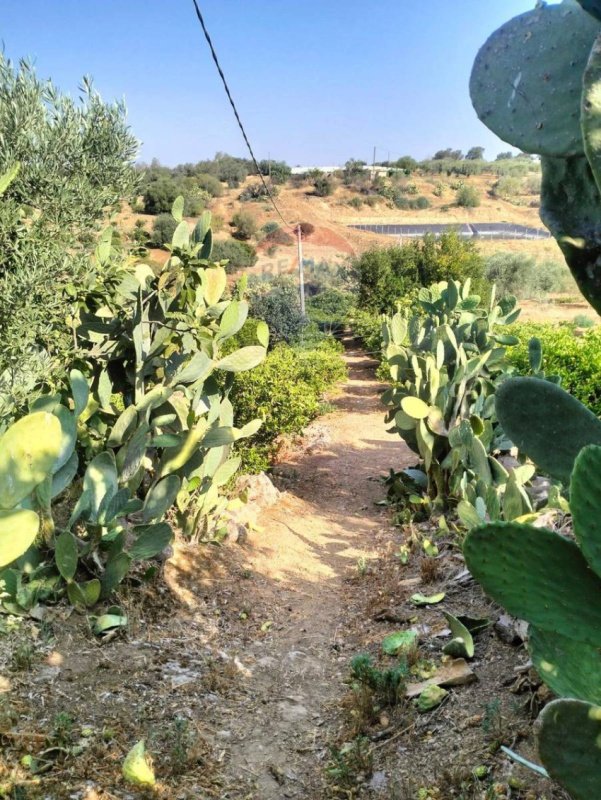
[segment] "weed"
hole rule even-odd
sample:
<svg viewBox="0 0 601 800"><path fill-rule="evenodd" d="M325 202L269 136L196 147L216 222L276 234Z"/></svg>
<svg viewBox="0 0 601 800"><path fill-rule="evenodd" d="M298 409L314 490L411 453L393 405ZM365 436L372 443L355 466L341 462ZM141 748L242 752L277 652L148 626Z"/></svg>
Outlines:
<svg viewBox="0 0 601 800"><path fill-rule="evenodd" d="M360 736L352 741L344 744L340 748L330 747L331 758L326 768L327 777L340 789L349 789L356 785L359 780L371 776L373 769L373 759L369 741L366 737Z"/></svg>
<svg viewBox="0 0 601 800"><path fill-rule="evenodd" d="M167 739L167 752L166 756L171 768L172 774L182 774L191 760L191 752L195 744L196 738L188 720L182 717L176 717L172 724L168 728L166 733Z"/></svg>
<svg viewBox="0 0 601 800"><path fill-rule="evenodd" d="M73 738L74 718L67 712L62 711L57 713L54 718L52 730L50 738L54 744L64 747L72 743Z"/></svg>
<svg viewBox="0 0 601 800"><path fill-rule="evenodd" d="M19 672L31 670L33 665L34 648L30 642L22 641L16 645L11 654L10 667L11 671Z"/></svg>
<svg viewBox="0 0 601 800"><path fill-rule="evenodd" d="M368 572L368 565L367 561L365 557L362 556L357 559L357 564L356 564L358 575L363 578Z"/></svg>
<svg viewBox="0 0 601 800"><path fill-rule="evenodd" d="M401 661L393 668L382 670L375 667L372 658L367 654L359 654L351 660L351 677L354 682L371 690L374 694L374 698L379 706L391 706L396 704L404 692L408 673L408 667L406 661Z"/></svg>

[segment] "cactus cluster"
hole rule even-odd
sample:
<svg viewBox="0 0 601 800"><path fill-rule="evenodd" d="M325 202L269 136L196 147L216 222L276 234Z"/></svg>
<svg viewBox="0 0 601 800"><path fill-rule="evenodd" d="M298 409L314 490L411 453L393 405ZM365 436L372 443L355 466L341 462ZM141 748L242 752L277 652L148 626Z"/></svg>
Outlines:
<svg viewBox="0 0 601 800"><path fill-rule="evenodd" d="M540 4L534 9L511 20L494 33L481 49L475 61L470 84L472 101L480 119L499 136L522 151L541 155L543 177L541 195L541 217L558 242L581 290L597 311L601 311L600 273L601 237L601 6L596 0L565 0L557 5Z"/></svg>
<svg viewBox="0 0 601 800"><path fill-rule="evenodd" d="M599 765L597 742L601 705L601 616L597 611L601 594L601 423L586 407L554 383L536 377L507 379L496 392L496 411L506 433L517 446L554 480L568 484L575 542L555 532L517 523L495 523L474 528L465 539L464 553L468 567L485 591L513 614L529 622L529 649L533 662L546 684L562 699L552 703L541 713L539 743L541 757L549 772L577 800L594 796L598 783Z"/></svg>
<svg viewBox="0 0 601 800"><path fill-rule="evenodd" d="M112 271L115 256L110 230L101 237L96 254L113 283L112 291L92 294L73 324L82 347L83 371L73 370L64 393L40 398L32 404L29 414L10 427L0 440L0 560L3 607L16 614L65 591L73 605L82 609L110 596L136 562L152 559L170 544L173 529L163 518L173 506L185 534L214 537L229 502L220 490L236 472L241 460L230 452L235 442L256 432L262 422L255 420L237 429L228 393L233 373L255 367L266 355L269 332L264 324L257 328L257 344L228 352L226 343L243 327L249 311L242 292L235 298L226 297L226 273L221 265L208 262L211 249L210 215L205 213L192 233L181 217L181 202L175 201L174 214L179 223L173 237L171 257L158 276L146 265L126 263ZM55 523L56 505L71 512L67 522Z"/></svg>
<svg viewBox="0 0 601 800"><path fill-rule="evenodd" d="M510 448L495 417L494 395L498 382L508 368L505 359L505 346L517 343L515 339L499 332L498 327L514 321L519 314L514 297L495 302L494 291L488 307L483 306L479 297L470 293L470 282L449 281L433 285L419 293L420 314L408 319L399 313L385 320L383 329L384 353L393 383L381 398L388 408L387 420L423 462L424 474L421 480L433 501L442 507L450 499L461 502L460 513L478 522L487 518L515 518L532 509L523 485L533 474L528 467L507 470L492 453ZM414 470L407 476L415 480Z"/></svg>

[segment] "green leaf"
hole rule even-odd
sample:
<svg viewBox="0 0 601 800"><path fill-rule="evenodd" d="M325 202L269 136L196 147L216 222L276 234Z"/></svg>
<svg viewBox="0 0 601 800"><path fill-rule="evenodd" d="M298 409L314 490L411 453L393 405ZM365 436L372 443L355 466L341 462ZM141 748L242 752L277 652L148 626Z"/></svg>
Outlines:
<svg viewBox="0 0 601 800"><path fill-rule="evenodd" d="M256 334L257 339L261 345L265 348L267 348L269 344L269 327L265 321L262 320L257 323Z"/></svg>
<svg viewBox="0 0 601 800"><path fill-rule="evenodd" d="M88 494L92 514L96 517L102 501L107 493L111 496L117 492L118 484L117 471L114 456L112 452L105 451L97 455L89 464L84 477L83 483L84 493Z"/></svg>
<svg viewBox="0 0 601 800"><path fill-rule="evenodd" d="M401 409L411 418L417 420L426 419L430 412L430 407L424 401L417 397L409 396L401 399Z"/></svg>
<svg viewBox="0 0 601 800"><path fill-rule="evenodd" d="M62 451L63 445L63 433L58 417L45 411L39 411L25 416L10 426L0 440L0 508L13 508L32 492L35 487L50 475Z"/></svg>
<svg viewBox="0 0 601 800"><path fill-rule="evenodd" d="M113 427L107 441L107 446L112 447L120 446L132 433L136 426L138 417L138 413L135 406L128 406L123 411L118 418Z"/></svg>
<svg viewBox="0 0 601 800"><path fill-rule="evenodd" d="M89 398L89 387L86 379L82 372L76 369L72 369L69 375L70 388L74 403L74 414L77 419L80 416L87 406Z"/></svg>
<svg viewBox="0 0 601 800"><path fill-rule="evenodd" d="M76 538L69 532L64 532L57 537L55 541L55 562L62 577L67 581L72 580L76 574L78 561L78 552Z"/></svg>
<svg viewBox="0 0 601 800"><path fill-rule="evenodd" d="M180 195L175 200L172 206L171 213L176 222L181 223L183 219L184 203L184 197Z"/></svg>
<svg viewBox="0 0 601 800"><path fill-rule="evenodd" d="M143 522L149 522L161 518L173 504L181 485L180 479L175 475L170 475L161 480L150 489L146 497L143 510L141 517Z"/></svg>
<svg viewBox="0 0 601 800"><path fill-rule="evenodd" d="M94 635L100 635L120 627L126 627L128 620L127 616L114 614L105 614L95 618L92 628Z"/></svg>
<svg viewBox="0 0 601 800"><path fill-rule="evenodd" d="M17 161L13 165L13 166L0 176L0 196L2 196L6 191L17 176L19 172L21 167L21 163Z"/></svg>
<svg viewBox="0 0 601 800"><path fill-rule="evenodd" d="M198 351L187 363L173 375L172 384L182 384L191 383L206 378L212 370L213 366L213 361L202 351Z"/></svg>
<svg viewBox="0 0 601 800"><path fill-rule="evenodd" d="M172 248L176 248L185 249L189 243L189 228L186 221L181 221L174 232L171 244Z"/></svg>
<svg viewBox="0 0 601 800"><path fill-rule="evenodd" d="M468 629L455 617L447 612L443 612L451 630L452 640L445 645L443 649L444 653L455 658L473 658L474 654L474 645L472 636Z"/></svg>
<svg viewBox="0 0 601 800"><path fill-rule="evenodd" d="M168 547L173 537L173 533L169 524L163 522L151 525L135 526L133 531L136 538L129 550L130 554L134 560L147 560L156 556Z"/></svg>
<svg viewBox="0 0 601 800"><path fill-rule="evenodd" d="M213 306L219 302L227 286L227 274L223 267L216 266L207 268L203 274L203 286L205 303L209 306Z"/></svg>
<svg viewBox="0 0 601 800"><path fill-rule="evenodd" d="M248 346L239 349L217 362L214 367L225 371L236 372L249 370L257 366L263 361L266 355L266 348L258 346Z"/></svg>
<svg viewBox="0 0 601 800"><path fill-rule="evenodd" d="M102 591L100 596L105 597L110 595L123 580L127 574L129 570L131 562L131 557L125 553L119 553L107 562L104 573L101 580Z"/></svg>
<svg viewBox="0 0 601 800"><path fill-rule="evenodd" d="M138 786L146 786L150 787L154 786L156 782L154 772L146 757L144 741L142 740L135 745L129 752L124 761L122 769L123 775L126 781L131 784Z"/></svg>
<svg viewBox="0 0 601 800"><path fill-rule="evenodd" d="M0 568L8 565L21 556L29 549L34 542L39 530L39 517L34 511L23 509L17 510L0 511Z"/></svg>
<svg viewBox="0 0 601 800"><path fill-rule="evenodd" d="M426 596L421 593L417 593L411 596L411 601L414 605L418 606L422 606L439 604L446 597L446 593L442 592L430 596Z"/></svg>
<svg viewBox="0 0 601 800"><path fill-rule="evenodd" d="M61 494L66 488L70 486L77 473L79 465L79 461L77 453L73 452L69 460L52 476L51 493L52 499Z"/></svg>

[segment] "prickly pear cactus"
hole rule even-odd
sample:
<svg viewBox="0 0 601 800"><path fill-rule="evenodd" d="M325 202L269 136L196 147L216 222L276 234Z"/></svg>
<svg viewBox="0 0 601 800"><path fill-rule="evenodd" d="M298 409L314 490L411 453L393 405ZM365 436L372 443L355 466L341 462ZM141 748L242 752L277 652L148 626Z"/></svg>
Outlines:
<svg viewBox="0 0 601 800"><path fill-rule="evenodd" d="M574 3L563 3L559 5L545 5L514 18L493 33L476 57L471 78L470 89L473 103L480 119L500 137L525 152L561 158L582 155L584 151L580 122L582 79L592 46L599 31L599 23Z"/></svg>
<svg viewBox="0 0 601 800"><path fill-rule="evenodd" d="M555 532L517 523L485 525L472 529L465 540L464 555L469 569L488 594L515 615L530 622L529 648L533 662L542 678L556 694L575 699L548 706L541 716L540 755L550 773L576 798L596 797L599 793L601 758L598 743L601 732L601 709L591 705L601 703L601 637L599 612L601 592L601 446L588 445L575 460L570 487L574 532L577 543Z"/></svg>
<svg viewBox="0 0 601 800"><path fill-rule="evenodd" d="M540 726L538 738L540 755L550 775L568 791L573 800L591 800L601 795L601 707L573 699L561 699L548 704L540 716Z"/></svg>
<svg viewBox="0 0 601 800"><path fill-rule="evenodd" d="M499 136L521 150L542 155L541 218L556 239L582 292L597 311L601 311L601 132L601 55L598 37L601 32L601 5L598 0L564 0L562 4L541 6L513 19L493 34L481 49L475 60L470 86L472 101L480 119Z"/></svg>

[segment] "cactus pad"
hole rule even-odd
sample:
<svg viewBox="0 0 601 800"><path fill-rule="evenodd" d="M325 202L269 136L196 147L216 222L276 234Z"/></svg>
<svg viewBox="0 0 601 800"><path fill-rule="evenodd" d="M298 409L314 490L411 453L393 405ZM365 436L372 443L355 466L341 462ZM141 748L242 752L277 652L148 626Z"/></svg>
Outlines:
<svg viewBox="0 0 601 800"><path fill-rule="evenodd" d="M558 781L569 793L573 800L591 800L600 796L601 776L601 707L577 700L560 699L547 705L540 716L539 751L541 758L551 777Z"/></svg>
<svg viewBox="0 0 601 800"><path fill-rule="evenodd" d="M493 33L476 57L470 83L472 101L480 119L502 139L526 152L556 157L566 157L583 153L580 117L582 78L593 43L599 31L599 22L573 3L543 6L514 18Z"/></svg>
<svg viewBox="0 0 601 800"><path fill-rule="evenodd" d="M532 459L539 467L568 485L575 460L581 449L589 444L601 445L601 421L586 407L560 387L547 381L535 378L515 378L503 382L496 392L496 412L504 431L517 447Z"/></svg>
<svg viewBox="0 0 601 800"><path fill-rule="evenodd" d="M39 529L39 519L37 514L30 510L14 510L10 511L0 511L0 568L6 566L24 554L34 542Z"/></svg>
<svg viewBox="0 0 601 800"><path fill-rule="evenodd" d="M574 531L582 552L585 558L595 573L601 577L601 446L588 446L578 455L575 464L570 487L571 495L571 507L573 519Z"/></svg>
<svg viewBox="0 0 601 800"><path fill-rule="evenodd" d="M472 529L467 536L464 545L464 554L468 568L487 593L510 613L544 630L555 632L601 648L601 580L590 570L577 545L556 533L522 524L498 522Z"/></svg>
<svg viewBox="0 0 601 800"><path fill-rule="evenodd" d="M40 411L25 416L9 427L0 441L0 508L10 509L15 506L30 494L36 486L49 476L61 451L62 441L62 431L60 422L56 416L45 411Z"/></svg>
<svg viewBox="0 0 601 800"><path fill-rule="evenodd" d="M528 647L533 663L541 677L556 695L578 699L601 704L601 653L598 648L560 635L555 632L542 630L530 625Z"/></svg>

